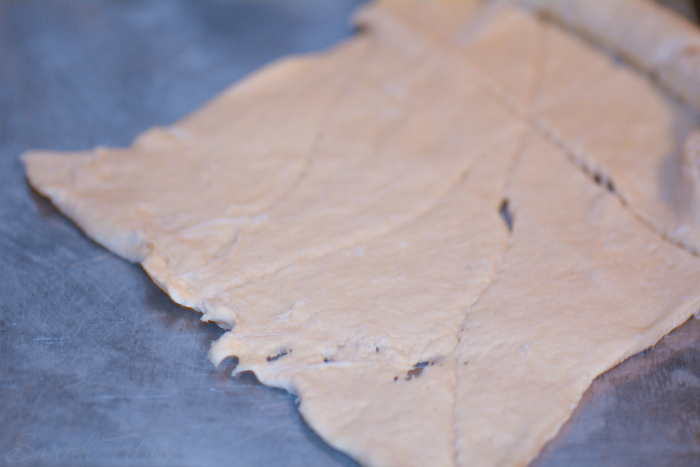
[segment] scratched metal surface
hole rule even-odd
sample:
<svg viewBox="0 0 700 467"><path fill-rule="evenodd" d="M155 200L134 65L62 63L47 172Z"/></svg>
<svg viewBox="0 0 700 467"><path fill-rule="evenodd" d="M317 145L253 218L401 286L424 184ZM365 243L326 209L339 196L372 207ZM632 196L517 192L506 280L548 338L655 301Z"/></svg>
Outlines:
<svg viewBox="0 0 700 467"><path fill-rule="evenodd" d="M221 332L216 326L198 323L198 315L173 304L138 267L114 256L89 240L69 221L27 187L18 155L28 148L79 150L99 145L122 146L151 125L167 125L196 108L232 82L273 59L291 53L323 49L349 35L348 14L361 0L301 1L288 2L66 2L0 2L0 465L113 465L339 466L356 465L351 459L327 446L300 418L293 395L259 385L252 376L230 379L231 364L215 370L205 358L209 345ZM571 420L535 462L535 466L700 466L700 321L692 319L656 347L625 362L596 380Z"/></svg>

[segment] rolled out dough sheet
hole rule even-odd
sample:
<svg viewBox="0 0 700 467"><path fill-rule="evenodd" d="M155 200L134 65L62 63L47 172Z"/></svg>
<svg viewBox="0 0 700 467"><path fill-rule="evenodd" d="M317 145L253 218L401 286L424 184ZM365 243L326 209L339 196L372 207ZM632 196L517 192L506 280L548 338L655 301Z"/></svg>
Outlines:
<svg viewBox="0 0 700 467"><path fill-rule="evenodd" d="M672 239L668 229L686 225L679 214L691 196L669 203L664 194L678 191L677 178L658 176L660 166L682 167L699 144L688 136L698 123L692 110L666 96L646 77L619 64L577 38L515 6L469 2L385 2L370 6L356 17L364 32L328 52L278 61L236 85L203 108L171 127L148 130L128 149L99 149L81 154L25 153L28 181L99 242L125 258L140 262L153 280L175 300L229 330L211 348L213 363L235 356L240 360L236 371L253 371L263 383L298 393L304 418L325 440L368 466L525 466L566 421L593 378L657 341L700 308L700 259Z"/></svg>

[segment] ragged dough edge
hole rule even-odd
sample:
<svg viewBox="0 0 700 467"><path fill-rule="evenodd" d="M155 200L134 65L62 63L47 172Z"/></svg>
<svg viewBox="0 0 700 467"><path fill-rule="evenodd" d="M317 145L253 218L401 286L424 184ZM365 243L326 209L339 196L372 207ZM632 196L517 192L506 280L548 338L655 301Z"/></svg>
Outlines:
<svg viewBox="0 0 700 467"><path fill-rule="evenodd" d="M117 238L109 238L114 235L114 231L104 232L99 229L90 231L85 228L86 223L82 220L91 218L89 206L77 206L71 209L66 192L59 190L48 188L41 193L50 198L59 209L74 220L94 240L129 260L139 262L146 262L152 255L152 247L139 231L118 233ZM602 373L632 355L651 346L673 329L683 323L687 317L684 313L679 312L671 324L660 323L658 331L660 333L658 338L650 331L640 338L639 346L625 355L621 355L614 363L601 369L597 374ZM158 275L154 269L146 269L153 280L172 297L174 301L182 305L188 306L202 312L213 313L210 321L217 321L217 315L213 307L204 303L195 303L181 295L174 289L167 285L168 281ZM27 166L27 174L31 184L36 187L41 186L41 182L35 174L33 177L31 167L34 162L41 161L42 153L29 153L23 156L23 160ZM286 383L265 378L260 380L265 384L284 388L291 392L295 391L294 387ZM218 355L212 345L211 355L212 361L218 365L225 357ZM70 166L83 160L87 156L69 155L63 157L72 159ZM560 428L557 428L548 439L556 435ZM696 311L698 304L695 304L691 309ZM233 322L223 323L232 327ZM62 171L58 170L57 175Z"/></svg>
<svg viewBox="0 0 700 467"><path fill-rule="evenodd" d="M102 223L93 221L102 217L101 213L93 208L86 201L78 202L73 191L63 188L59 185L70 185L74 170L83 163L92 159L96 153L72 153L59 157L53 154L42 152L27 152L22 155L21 159L25 165L27 177L31 185L40 193L49 198L60 211L70 218L92 239L101 245L128 260L134 262L139 262L146 258L152 251L152 246L140 231L117 231L106 222ZM107 227L100 229L100 224ZM53 169L47 172L46 167Z"/></svg>
<svg viewBox="0 0 700 467"><path fill-rule="evenodd" d="M480 168L500 144L513 144L514 155L508 160L512 168L521 149L525 130L521 123L507 125L482 144L478 151L480 154L465 171L463 175L424 211L406 220L383 234L362 240L360 244L370 242L401 229L405 228L429 215L440 205L444 198L451 196L460 186L470 183L469 179L476 177L485 169ZM254 338L233 332L225 334L213 342L209 355L210 360L216 367L227 358L249 355L251 346L246 345L246 341L254 342ZM230 331L235 326L235 309L221 303L215 297L202 300L203 320L215 322ZM480 291L471 300L460 305L460 309L468 310L493 283L503 262L508 246L508 244L495 262L492 270L483 278L476 277L472 280L483 284ZM383 352L392 351L392 363L403 371L410 369L417 361L407 356L415 350L389 345L382 348ZM429 345L420 353L420 360L440 361L453 353L454 348L439 349ZM500 196L494 197L493 214L499 218L498 205L507 193L507 176L498 190ZM235 372L254 371L256 364L241 360ZM373 357L375 344L371 344L371 351L365 354L356 349L354 354ZM507 228L500 220L496 224L503 229L503 234L510 239ZM336 253L344 250L349 251L357 245L353 245L340 248L330 253ZM319 358L324 357L319 353Z"/></svg>
<svg viewBox="0 0 700 467"><path fill-rule="evenodd" d="M328 444L350 456L362 465L387 466L421 465L454 466L451 449L452 438L440 438L448 444L442 449L421 450L419 460L411 456L411 450L384 448L381 437L374 437L371 430L364 430L362 423L385 427L384 433L394 439L412 438L414 442L425 439L425 434L412 430L413 424L405 425L391 422L405 415L406 410L427 416L440 412L438 418L451 415L451 407L444 407L444 398L451 397L455 374L452 370L454 364L449 357L425 368L422 376L406 382L402 376L398 382L386 377L393 374L406 375L406 369L391 363L375 360L338 361L331 364L322 363L285 365L279 368L265 368L266 363L257 363L242 369L236 368L232 374L248 371L253 373L263 385L282 389L297 396L298 411L309 427ZM390 395L390 401L403 400L401 404L380 405L378 394ZM355 416L355 411L363 412L365 416Z"/></svg>
<svg viewBox="0 0 700 467"><path fill-rule="evenodd" d="M72 153L61 156L39 152L28 152L21 155L30 185L41 194L51 200L58 210L71 219L92 240L118 255L132 262L145 264L151 259L155 258L153 245L140 230L119 230L108 222L95 222L103 216L100 211L92 208L88 202L77 200L73 191L58 187L67 183L63 180L70 180L73 170L86 161L92 158L94 154ZM186 299L170 286L169 281L157 272L144 266L145 270L156 285L164 291L178 304L203 312L200 302ZM47 165L55 170L46 172Z"/></svg>
<svg viewBox="0 0 700 467"><path fill-rule="evenodd" d="M199 301L189 300L178 293L176 289L170 286L169 281L155 270L145 266L150 260L157 261L153 245L141 231L124 230L120 231L113 225L107 222L94 222L101 217L101 213L93 208L86 201L77 201L71 191L56 186L56 183L61 184L61 180L70 179L74 168L93 157L91 154L70 154L58 156L41 152L27 152L20 156L26 167L27 178L32 187L52 202L62 213L68 217L92 240L121 257L135 263L141 263L147 273L156 285L170 296L173 301L180 305L188 307L200 312L204 311ZM55 170L50 172L39 169L43 166L54 166Z"/></svg>
<svg viewBox="0 0 700 467"><path fill-rule="evenodd" d="M456 375L453 370L454 362L447 360L425 368L424 372L419 378L402 382L385 381L376 388L384 396L372 400L399 400L400 404L392 404L389 410L383 405L374 407L375 416L370 415L372 425L388 427L384 431L389 438L406 440L410 437L410 442L419 444L430 442L423 433L416 433L402 425L391 422L399 418L408 410L439 418L451 415L451 410L445 410L444 400L450 398ZM448 449L438 449L422 450L416 459L409 450L387 451L376 446L381 443L381 439L356 443L349 443L344 440L342 434L344 427L338 427L332 420L330 424L324 408L341 403L342 398L331 399L319 405L305 405L303 397L299 409L300 413L309 424L328 436L324 436L328 443L347 453L364 465L391 466L423 465L440 466L454 466L453 453ZM317 389L312 381L303 381L299 386L301 394L308 394L307 385L312 390ZM378 375L369 374L364 379L374 382ZM350 424L357 430L359 423L355 422ZM357 444L369 447L358 450ZM448 444L452 439L440 439ZM370 435L360 436L366 438L372 436L370 431Z"/></svg>
<svg viewBox="0 0 700 467"><path fill-rule="evenodd" d="M86 235L97 243L129 261L142 264L151 279L177 303L202 313L206 311L205 302L183 295L164 273L164 260L146 234L139 230L119 230L108 221L102 221L105 216L90 205L89 200L79 201L79 197L72 188L76 172L81 165L98 157L101 147L90 151L67 152L59 156L56 151L29 151L21 154L20 159L24 164L28 182L37 192L46 197L65 215L75 222ZM289 79L290 75L301 74L314 61L322 60L328 52L322 51L314 54L292 55L276 60L231 85L204 105L169 127L188 134L183 128L189 125L197 125L199 116L206 113L209 108L220 105L231 97L240 94L264 94L271 85ZM156 126L136 136L127 150L158 143L158 138L173 136L168 132ZM228 319L222 319L219 324L227 330L233 326ZM337 47L343 47L346 43L342 43Z"/></svg>
<svg viewBox="0 0 700 467"><path fill-rule="evenodd" d="M439 383L432 378L435 373L442 380L455 378L453 349L452 345L437 354L423 353L419 356L399 347L384 348L381 353L370 352L326 364L321 361L322 353L316 361L305 353L300 361L289 361L287 356L278 363L266 362L256 348L252 359L245 337L227 333L212 344L209 356L213 364L218 366L224 359L234 357L241 359L233 374L248 371L253 372L262 384L283 389L300 397L300 413L310 426L329 444L367 465L453 465L451 439L444 438L449 445L444 449L435 452L431 450L421 453L431 460L423 459L419 462L402 459L403 451L396 453L398 460L387 457L390 452L376 449L376 442L364 440L359 442L345 433L323 414L323 407L328 405L326 398L315 397L306 376L310 370L316 374L337 371L341 368L351 373L357 371L366 379L365 371L375 374L377 387L395 394L390 400L399 397L405 400L409 395L423 392L423 396L413 398L421 407L432 404L443 409L442 413L452 414L452 403L448 409L441 405L445 399L452 397L454 384L435 389L446 395L435 402L426 395ZM399 385L409 384L413 387L401 389L392 378L382 381L379 376L386 378L386 371L403 376L418 361L431 361L424 374L410 383L399 381ZM494 267L484 279L482 290L461 306L463 313L475 302L496 276L498 267ZM488 210L498 219L498 205L505 190L506 176L495 190L499 193L493 198L493 209ZM513 152L517 153L520 145L516 143L521 139L521 125L516 125L514 132L503 139L514 141ZM465 173L465 178L473 177L482 172L473 167ZM492 151L487 149L475 164L483 163ZM497 225L503 228L504 236L508 236L506 226L497 219ZM501 265L503 248L496 264ZM298 342L289 342L297 350ZM403 405L391 409L402 411ZM393 430L400 433L399 427ZM513 155L508 160L512 163ZM385 416L379 418L393 418Z"/></svg>

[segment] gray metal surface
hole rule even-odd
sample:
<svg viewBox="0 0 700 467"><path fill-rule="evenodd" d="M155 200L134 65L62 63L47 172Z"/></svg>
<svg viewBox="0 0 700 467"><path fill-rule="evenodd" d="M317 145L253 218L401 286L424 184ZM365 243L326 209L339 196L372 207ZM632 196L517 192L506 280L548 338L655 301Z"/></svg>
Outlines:
<svg viewBox="0 0 700 467"><path fill-rule="evenodd" d="M98 145L124 146L149 126L169 124L196 108L237 79L281 55L323 49L351 33L346 18L360 0L308 1L288 2L64 2L6 1L0 3L0 465L108 465L351 466L355 462L329 447L307 427L297 412L294 396L259 385L251 375L230 379L231 362L216 370L205 358L210 342L222 333L216 326L199 323L197 315L172 303L137 266L120 259L90 241L46 201L29 190L18 155L28 149L80 150ZM571 420L534 463L538 466L585 466L700 465L700 321L692 319L656 347L625 362L596 380Z"/></svg>

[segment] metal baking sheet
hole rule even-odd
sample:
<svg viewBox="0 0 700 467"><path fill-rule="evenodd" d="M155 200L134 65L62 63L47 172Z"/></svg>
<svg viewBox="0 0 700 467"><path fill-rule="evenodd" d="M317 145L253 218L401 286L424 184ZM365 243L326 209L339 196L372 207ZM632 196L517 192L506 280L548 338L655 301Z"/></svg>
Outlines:
<svg viewBox="0 0 700 467"><path fill-rule="evenodd" d="M350 458L328 446L308 428L298 413L294 395L260 385L249 373L230 379L231 361L216 369L206 360L209 343L223 332L214 325L199 323L197 314L173 304L139 268L95 245L44 199L29 190L18 156L26 149L83 150L97 145L126 146L139 133L154 125L168 125L206 102L234 81L280 56L325 49L353 33L347 19L360 0L145 2L2 1L0 9L0 465L87 465L356 466ZM537 466L700 466L700 321L692 319L653 348L635 356L597 379L568 423L533 464Z"/></svg>

